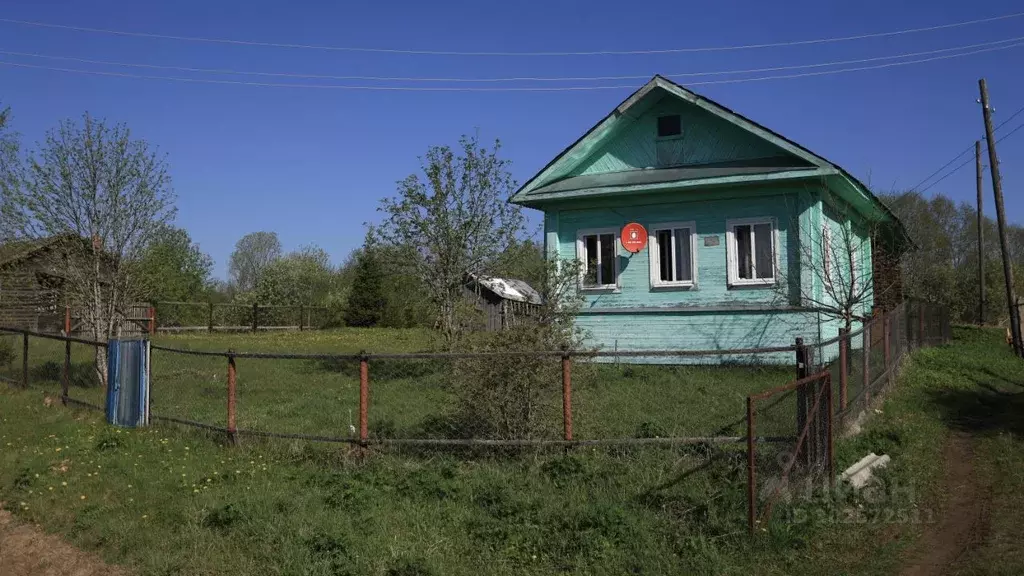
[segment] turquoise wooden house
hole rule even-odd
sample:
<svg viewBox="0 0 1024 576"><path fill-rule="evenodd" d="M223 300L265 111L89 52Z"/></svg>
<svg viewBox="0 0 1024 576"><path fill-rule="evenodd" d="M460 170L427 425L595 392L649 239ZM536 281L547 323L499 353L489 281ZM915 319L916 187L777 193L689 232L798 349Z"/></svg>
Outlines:
<svg viewBox="0 0 1024 576"><path fill-rule="evenodd" d="M835 285L847 281L857 294L856 316L869 316L876 302L875 255L883 249L891 253L909 242L900 223L867 187L837 165L753 121L657 75L525 183L510 201L544 211L545 249L549 258L581 262L580 287L586 302L577 322L594 346L619 350L728 349L790 345L799 335L810 343L835 336L843 322L826 312L838 291ZM626 250L619 235L627 223L641 224L649 239L638 253ZM849 250L835 250L835 238L848 239Z"/></svg>

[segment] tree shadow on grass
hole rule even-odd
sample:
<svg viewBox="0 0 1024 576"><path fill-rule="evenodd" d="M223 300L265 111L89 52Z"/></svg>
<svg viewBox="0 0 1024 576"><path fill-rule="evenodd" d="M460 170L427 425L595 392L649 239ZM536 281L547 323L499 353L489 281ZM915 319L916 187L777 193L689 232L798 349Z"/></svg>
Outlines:
<svg viewBox="0 0 1024 576"><path fill-rule="evenodd" d="M71 363L69 387L86 388L96 388L99 384L96 377L93 363L89 362ZM63 364L53 361L49 361L30 369L29 376L31 382L55 382L59 384L63 377Z"/></svg>
<svg viewBox="0 0 1024 576"><path fill-rule="evenodd" d="M1003 391L989 383L982 381L977 389L946 389L929 391L930 400L941 410L943 420L950 429L975 434L995 434L1009 432L1018 435L1024 435L1024 392L1011 393Z"/></svg>

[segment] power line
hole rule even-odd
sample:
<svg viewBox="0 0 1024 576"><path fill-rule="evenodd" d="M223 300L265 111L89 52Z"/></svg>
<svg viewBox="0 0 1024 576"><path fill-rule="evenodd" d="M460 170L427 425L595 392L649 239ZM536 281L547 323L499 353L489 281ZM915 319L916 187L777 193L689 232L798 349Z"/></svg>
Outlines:
<svg viewBox="0 0 1024 576"><path fill-rule="evenodd" d="M438 86L387 86L320 84L278 83L144 75L114 72L54 67L4 61L0 61L0 65L22 68L113 77L159 80L193 83L289 88L375 91L432 92L569 92L620 89L636 89L635 85L561 86L520 87ZM688 83L689 86L729 84L830 75L851 72L895 67L961 57L981 53L1003 50L1023 46L1024 42L987 48L962 53L882 64L812 72L733 79L701 81Z"/></svg>
<svg viewBox="0 0 1024 576"><path fill-rule="evenodd" d="M914 190L927 182L961 157L966 153L973 149L974 145L973 142L969 147L962 151L938 169L909 189ZM1024 112L1024 107L1021 107L995 127L993 131L998 131L1001 127L1005 125L1018 115ZM956 168L949 174L920 191L922 193L961 168L967 164L963 163ZM1008 134L1004 136L1004 138L1020 129L1020 125Z"/></svg>
<svg viewBox="0 0 1024 576"><path fill-rule="evenodd" d="M1024 11L1010 14L953 23L885 32L870 33L847 36L781 42L711 47L700 47L659 49L543 52L459 51L406 49L322 45L270 42L151 33L58 24L45 22L0 18L0 22L19 25L130 37L249 46L296 49L419 55L450 56L499 56L510 57L627 55L714 52L821 44L886 37L947 29L1010 19L1024 16Z"/></svg>
<svg viewBox="0 0 1024 576"><path fill-rule="evenodd" d="M648 79L652 74L636 75L561 77L503 77L481 78L399 77L355 75L333 75L252 71L138 63L132 63L67 56L0 50L0 55L73 62L98 65L217 74L333 80L416 82L484 83L497 82L543 82L598 81ZM746 74L808 69L874 62L937 54L1024 41L1024 35L1013 38L933 50L867 58L798 65L778 66L746 69L699 72L677 72L662 75L674 78Z"/></svg>
<svg viewBox="0 0 1024 576"><path fill-rule="evenodd" d="M919 191L922 194L947 178L957 172L969 163L975 159L971 156L951 171L946 174L941 178ZM996 139L996 143L1003 141L1024 127L1024 123L1022 123L1009 132ZM1012 116L1015 116L1024 110L1024 108L1022 108ZM1002 122L999 126L1004 126L1009 119ZM972 143L971 148L972 150L974 146ZM952 161L946 164L948 165L952 163ZM998 130L998 126L997 128L992 131Z"/></svg>

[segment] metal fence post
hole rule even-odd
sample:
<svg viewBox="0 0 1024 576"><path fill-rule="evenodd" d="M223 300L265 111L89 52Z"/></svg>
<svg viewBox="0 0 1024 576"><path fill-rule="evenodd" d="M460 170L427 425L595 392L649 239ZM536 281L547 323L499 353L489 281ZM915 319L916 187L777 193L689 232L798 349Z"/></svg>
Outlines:
<svg viewBox="0 0 1024 576"><path fill-rule="evenodd" d="M208 332L212 333L214 330L214 305L211 300L208 305Z"/></svg>
<svg viewBox="0 0 1024 576"><path fill-rule="evenodd" d="M839 364L840 386L840 411L845 411L847 407L848 393L847 387L848 381L848 372L849 364L848 360L849 336L849 331L844 328L840 328L839 333Z"/></svg>
<svg viewBox="0 0 1024 576"><path fill-rule="evenodd" d="M871 386L870 361L871 348L872 340L871 335L873 331L871 328L874 323L874 319L863 323L862 340L862 382L864 398L864 406L865 410L870 404L871 400L871 395L870 384Z"/></svg>
<svg viewBox="0 0 1024 576"><path fill-rule="evenodd" d="M229 349L228 362L228 367L227 390L228 395L227 404L227 421L228 439L231 444L237 444L236 413L236 370L235 357Z"/></svg>
<svg viewBox="0 0 1024 576"><path fill-rule="evenodd" d="M27 331L23 333L23 349L22 382L24 388L29 388L29 336Z"/></svg>
<svg viewBox="0 0 1024 576"><path fill-rule="evenodd" d="M755 532L756 512L756 489L755 484L756 476L755 472L754 435L755 426L754 401L752 397L747 396L747 474L748 488L747 492L748 508L748 527L752 536Z"/></svg>
<svg viewBox="0 0 1024 576"><path fill-rule="evenodd" d="M62 404L66 406L69 395L70 374L71 368L71 340L65 340L65 352L63 372L62 383L62 393L61 398Z"/></svg>
<svg viewBox="0 0 1024 576"><path fill-rule="evenodd" d="M572 410L571 387L571 357L567 349L563 349L561 362L562 372L563 410L564 441L572 441L573 437Z"/></svg>
<svg viewBox="0 0 1024 576"><path fill-rule="evenodd" d="M258 330L258 304L254 302L253 304L252 321L252 330L255 334Z"/></svg>
<svg viewBox="0 0 1024 576"><path fill-rule="evenodd" d="M299 331L303 331L304 327L304 317L305 309L304 305L299 305L299 318L298 327Z"/></svg>
<svg viewBox="0 0 1024 576"><path fill-rule="evenodd" d="M360 378L359 401L359 439L361 444L365 447L368 437L368 400L369 390L368 367L368 356L364 352L360 357Z"/></svg>
<svg viewBox="0 0 1024 576"><path fill-rule="evenodd" d="M71 308L69 304L65 306L64 331L64 336L70 336L71 332Z"/></svg>

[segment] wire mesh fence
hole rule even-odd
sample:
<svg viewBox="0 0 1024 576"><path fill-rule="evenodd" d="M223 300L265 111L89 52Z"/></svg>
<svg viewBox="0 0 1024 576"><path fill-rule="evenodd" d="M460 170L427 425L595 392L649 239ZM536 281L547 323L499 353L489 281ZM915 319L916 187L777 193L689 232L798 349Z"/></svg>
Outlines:
<svg viewBox="0 0 1024 576"><path fill-rule="evenodd" d="M177 339L152 344L149 393L151 418L215 430L232 442L248 436L295 438L382 448L389 446L579 446L583 445L664 446L677 457L716 464L721 481L738 482L746 468L752 521L771 522L771 509L788 492L775 489L830 469L832 434L853 425L891 385L904 354L916 347L941 344L950 337L947 312L942 308L914 303L865 321L861 327L833 338L770 348L734 350L612 352L583 350L376 354L290 353L203 349L203 340ZM99 408L104 406L104 392L94 367L96 355L107 343L0 328L0 377L13 385L39 387L55 398Z"/></svg>

